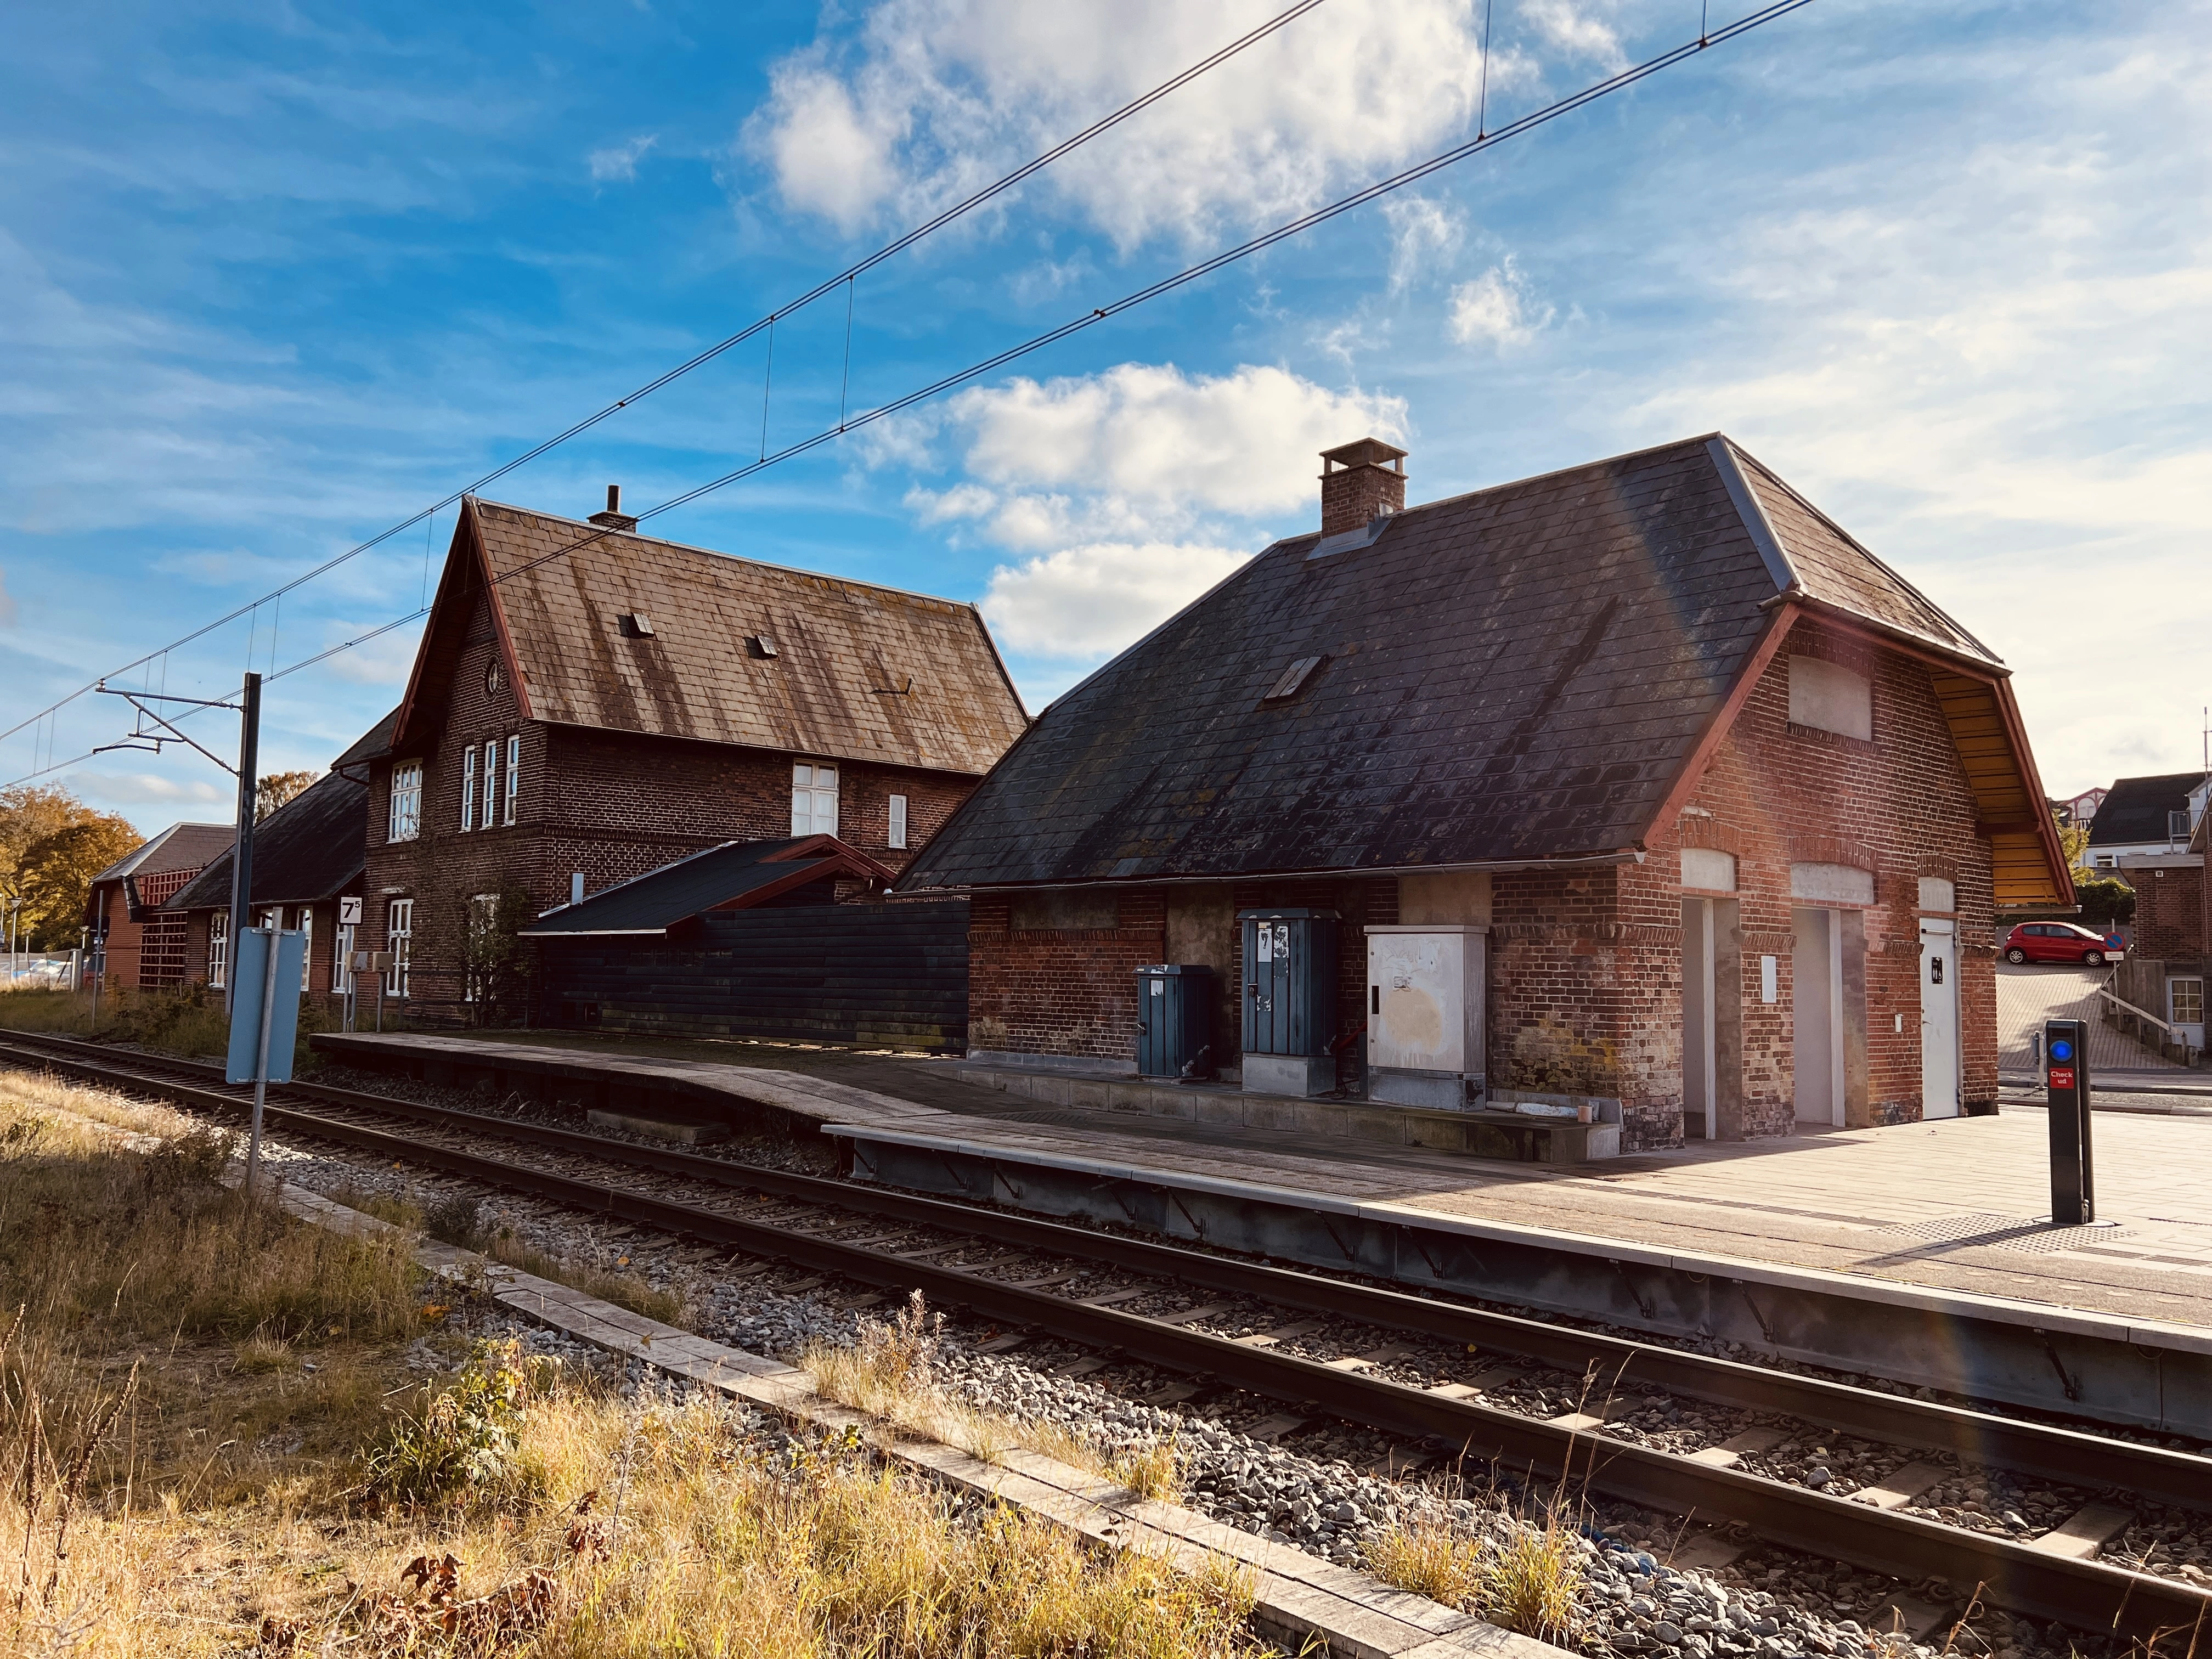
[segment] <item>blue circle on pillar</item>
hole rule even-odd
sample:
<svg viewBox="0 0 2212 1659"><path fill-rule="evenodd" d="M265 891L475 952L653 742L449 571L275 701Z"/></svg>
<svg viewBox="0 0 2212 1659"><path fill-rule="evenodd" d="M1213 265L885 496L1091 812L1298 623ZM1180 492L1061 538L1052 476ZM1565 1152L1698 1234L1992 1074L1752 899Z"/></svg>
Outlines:
<svg viewBox="0 0 2212 1659"><path fill-rule="evenodd" d="M2052 1041L2050 1045L2050 1054L2052 1060L2059 1061L2069 1060L2073 1056L2074 1047L2070 1041L2063 1038Z"/></svg>

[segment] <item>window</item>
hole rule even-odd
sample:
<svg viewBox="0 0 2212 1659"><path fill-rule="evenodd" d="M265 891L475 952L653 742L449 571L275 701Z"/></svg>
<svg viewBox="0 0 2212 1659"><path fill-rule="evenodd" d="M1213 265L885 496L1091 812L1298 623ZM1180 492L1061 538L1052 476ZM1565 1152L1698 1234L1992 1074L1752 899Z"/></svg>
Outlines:
<svg viewBox="0 0 2212 1659"><path fill-rule="evenodd" d="M2096 856L2095 867L2101 869L2117 869L2117 854L2101 854Z"/></svg>
<svg viewBox="0 0 2212 1659"><path fill-rule="evenodd" d="M330 988L334 994L343 995L350 992L352 978L350 963L355 947L356 928L353 924L342 922L337 927L332 957Z"/></svg>
<svg viewBox="0 0 2212 1659"><path fill-rule="evenodd" d="M299 908L299 928L303 939L300 994L304 1000L309 990L312 974L313 951L313 910L308 907L303 906Z"/></svg>
<svg viewBox="0 0 2212 1659"><path fill-rule="evenodd" d="M2191 831L2190 813L2185 809L2178 811L2169 811L2167 814L2167 836L2170 842L2185 842L2189 839Z"/></svg>
<svg viewBox="0 0 2212 1659"><path fill-rule="evenodd" d="M207 983L211 989L225 988L229 926L229 912L217 910L212 918L209 939Z"/></svg>
<svg viewBox="0 0 2212 1659"><path fill-rule="evenodd" d="M500 742L495 738L483 745L483 793L482 825L488 830L499 821Z"/></svg>
<svg viewBox="0 0 2212 1659"><path fill-rule="evenodd" d="M422 765L418 760L395 764L392 771L389 809L388 841L396 842L415 839L419 836L422 788Z"/></svg>
<svg viewBox="0 0 2212 1659"><path fill-rule="evenodd" d="M1871 686L1865 678L1839 665L1809 656L1794 655L1790 659L1790 721L1794 725L1830 732L1863 741L1871 741Z"/></svg>
<svg viewBox="0 0 2212 1659"><path fill-rule="evenodd" d="M1956 910L1956 885L1949 879L1923 875L1917 879L1919 908L1923 912L1951 913Z"/></svg>
<svg viewBox="0 0 2212 1659"><path fill-rule="evenodd" d="M1873 872L1849 866L1807 862L1790 865L1790 890L1792 898L1830 904L1870 905L1875 902Z"/></svg>
<svg viewBox="0 0 2212 1659"><path fill-rule="evenodd" d="M460 830L465 833L475 828L476 786L477 752L472 744L465 750L461 793L461 813Z"/></svg>
<svg viewBox="0 0 2212 1659"><path fill-rule="evenodd" d="M463 1000L472 1003L489 994L489 969L485 966L496 935L499 915L497 893L477 893L470 899L466 914L467 945L467 963L463 977Z"/></svg>
<svg viewBox="0 0 2212 1659"><path fill-rule="evenodd" d="M2176 1025L2200 1025L2203 1024L2203 981L2200 978L2175 978L2168 981L2170 1022Z"/></svg>
<svg viewBox="0 0 2212 1659"><path fill-rule="evenodd" d="M795 836L838 834L837 769L833 765L796 763L793 769L792 834Z"/></svg>
<svg viewBox="0 0 2212 1659"><path fill-rule="evenodd" d="M506 789L503 823L512 826L516 821L517 799L519 793L520 753L520 734L507 737L506 749Z"/></svg>
<svg viewBox="0 0 2212 1659"><path fill-rule="evenodd" d="M386 974L385 988L387 994L404 998L407 995L414 902L411 898L394 898L387 904L386 947L391 954L391 963Z"/></svg>
<svg viewBox="0 0 2212 1659"><path fill-rule="evenodd" d="M902 850L908 847L908 796L895 793L889 797L887 846L891 849Z"/></svg>

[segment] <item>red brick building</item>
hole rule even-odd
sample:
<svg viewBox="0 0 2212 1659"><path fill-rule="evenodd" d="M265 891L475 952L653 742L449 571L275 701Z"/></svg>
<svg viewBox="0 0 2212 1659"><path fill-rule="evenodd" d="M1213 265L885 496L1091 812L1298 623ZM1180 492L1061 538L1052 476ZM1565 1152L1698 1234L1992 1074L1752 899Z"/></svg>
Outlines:
<svg viewBox="0 0 2212 1659"><path fill-rule="evenodd" d="M105 986L148 989L180 985L199 976L198 961L191 951L185 918L165 912L162 906L219 854L227 855L235 836L234 825L179 823L160 834L94 878L84 922L94 938L106 935Z"/></svg>
<svg viewBox="0 0 2212 1659"><path fill-rule="evenodd" d="M368 787L343 756L334 769L256 823L252 864L252 887L248 926L271 926L307 934L302 1000L327 1006L341 1003L346 987L346 963L355 929L346 918L362 901L366 849L362 827ZM191 977L219 989L226 983L228 915L233 900L233 848L228 846L166 902L161 916L183 930ZM354 747L378 747L388 736L393 718L389 716Z"/></svg>
<svg viewBox="0 0 2212 1659"><path fill-rule="evenodd" d="M471 945L506 894L529 916L725 842L830 834L884 866L902 869L1026 726L1026 715L974 606L738 558L639 535L610 493L610 508L583 522L471 499L465 502L410 681L387 744L359 759L368 774L366 915L360 947L394 951L389 990L421 1005L455 1006L471 996Z"/></svg>
<svg viewBox="0 0 2212 1659"><path fill-rule="evenodd" d="M1621 1123L1623 1149L1792 1133L1798 1122L1861 1126L1983 1109L1997 1095L1993 906L2071 903L2070 882L2002 664L1968 633L1759 464L1716 435L1405 509L1403 453L1369 439L1324 456L1322 532L1276 544L1050 708L906 873L901 890L970 894L970 1057L1008 1066L1133 1071L1141 965L1165 961L1213 969L1211 1065L1234 1078L1457 1109L1571 1102ZM1323 1017L1299 1054L1243 1052L1244 1034L1287 994Z"/></svg>

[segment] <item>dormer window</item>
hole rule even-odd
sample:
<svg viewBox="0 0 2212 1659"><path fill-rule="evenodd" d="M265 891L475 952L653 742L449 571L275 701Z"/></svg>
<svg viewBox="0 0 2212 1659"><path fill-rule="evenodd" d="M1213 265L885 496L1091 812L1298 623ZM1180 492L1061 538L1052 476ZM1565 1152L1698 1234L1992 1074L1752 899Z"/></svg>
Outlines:
<svg viewBox="0 0 2212 1659"><path fill-rule="evenodd" d="M620 630L623 637L631 638L653 637L655 632L653 625L648 615L641 611L621 613L619 619Z"/></svg>

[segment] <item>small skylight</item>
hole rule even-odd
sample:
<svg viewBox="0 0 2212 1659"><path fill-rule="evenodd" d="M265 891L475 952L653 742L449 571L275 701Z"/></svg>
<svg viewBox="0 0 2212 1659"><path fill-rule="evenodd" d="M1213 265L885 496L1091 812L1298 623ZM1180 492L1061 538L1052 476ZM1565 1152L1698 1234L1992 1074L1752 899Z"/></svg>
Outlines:
<svg viewBox="0 0 2212 1659"><path fill-rule="evenodd" d="M745 643L749 655L760 659L775 659L780 654L775 641L764 633L746 637Z"/></svg>
<svg viewBox="0 0 2212 1659"><path fill-rule="evenodd" d="M655 631L649 616L645 612L622 613L620 619L622 634L626 637L653 637Z"/></svg>
<svg viewBox="0 0 2212 1659"><path fill-rule="evenodd" d="M1262 702L1278 702L1295 696L1310 677L1326 659L1324 656L1316 655L1297 659L1287 666L1263 698Z"/></svg>

